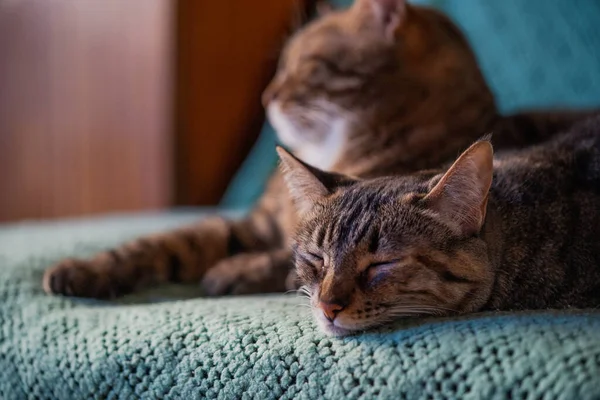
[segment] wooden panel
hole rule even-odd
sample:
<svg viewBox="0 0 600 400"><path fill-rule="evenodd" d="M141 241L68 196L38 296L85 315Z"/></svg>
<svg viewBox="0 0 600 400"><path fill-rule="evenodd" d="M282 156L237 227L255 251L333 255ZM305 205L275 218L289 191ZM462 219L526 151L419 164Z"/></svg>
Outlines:
<svg viewBox="0 0 600 400"><path fill-rule="evenodd" d="M171 129L171 10L173 3L167 0L4 0L0 5L0 221L27 218L57 217L120 210L159 208L170 204L172 188Z"/></svg>
<svg viewBox="0 0 600 400"><path fill-rule="evenodd" d="M177 113L177 204L215 204L220 198L229 180L245 156L257 134L263 121L263 112L260 100L261 93L273 73L279 50L284 42L296 7L296 0L182 0L178 2L177 21Z"/></svg>

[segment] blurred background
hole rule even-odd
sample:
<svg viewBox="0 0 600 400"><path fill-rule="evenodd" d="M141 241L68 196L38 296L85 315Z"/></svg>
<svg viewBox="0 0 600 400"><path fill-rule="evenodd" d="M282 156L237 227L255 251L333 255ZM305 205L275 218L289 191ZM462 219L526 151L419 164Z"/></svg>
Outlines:
<svg viewBox="0 0 600 400"><path fill-rule="evenodd" d="M149 210L191 205L220 205L245 208L256 198L275 163L273 131L265 123L259 96L274 72L278 53L299 16L314 8L314 2L302 0L0 0L0 222L28 219L69 217L118 211ZM534 107L587 107L600 105L600 3L596 0L551 1L545 0L413 0L443 9L462 27L473 45L503 112ZM346 6L351 1L336 1Z"/></svg>
<svg viewBox="0 0 600 400"><path fill-rule="evenodd" d="M259 96L273 73L278 54L298 5L294 0L263 1L161 0L0 0L0 221L84 215L111 211L155 209L179 205L203 205L216 204L256 138L264 120Z"/></svg>

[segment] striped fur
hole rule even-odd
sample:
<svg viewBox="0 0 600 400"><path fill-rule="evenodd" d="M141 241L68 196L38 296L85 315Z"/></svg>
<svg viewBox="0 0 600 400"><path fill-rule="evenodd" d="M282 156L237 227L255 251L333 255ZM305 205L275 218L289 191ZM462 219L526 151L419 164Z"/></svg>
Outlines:
<svg viewBox="0 0 600 400"><path fill-rule="evenodd" d="M279 70L264 94L264 101L282 140L297 154L328 170L359 177L372 177L436 167L453 158L483 133L493 131L495 149L518 147L542 141L567 127L587 113L539 113L502 117L497 113L493 97L484 80L468 44L458 29L444 16L433 10L407 5L401 0L389 1L383 9L379 0L358 0L351 9L331 12L302 29L291 38L283 52ZM294 282L293 275L286 278L292 261L283 257L289 250L289 239L296 223L297 216L279 173L275 173L262 199L246 218L235 221L213 218L178 230L136 240L86 260L64 260L46 271L43 284L48 293L92 297L110 297L125 294L146 286L169 281L202 283L208 294L246 293L282 290Z"/></svg>
<svg viewBox="0 0 600 400"><path fill-rule="evenodd" d="M339 186L322 171L316 179L328 188L325 195L311 197L294 236L293 244L298 274L310 301L317 322L325 332L334 335L343 335L385 324L404 316L461 314L485 310L505 310L586 307L600 307L600 118L596 117L576 125L572 130L542 145L497 156L492 167L492 150L488 141L474 143L449 169L400 176L358 180ZM287 181L292 189L303 178L307 183L314 171L289 154L281 152L286 171L295 171ZM311 192L305 183L302 192Z"/></svg>

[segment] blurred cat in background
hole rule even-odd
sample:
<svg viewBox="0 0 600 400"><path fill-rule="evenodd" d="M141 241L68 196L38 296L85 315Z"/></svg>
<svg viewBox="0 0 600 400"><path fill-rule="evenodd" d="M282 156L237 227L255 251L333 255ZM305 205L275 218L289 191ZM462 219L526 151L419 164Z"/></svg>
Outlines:
<svg viewBox="0 0 600 400"><path fill-rule="evenodd" d="M484 133L494 132L494 145L497 150L523 147L545 140L586 116L589 112L534 112L508 116L499 115L492 95L481 73L471 48L459 30L447 17L432 9L410 5L404 0L357 0L351 8L331 12L310 23L291 37L282 53L278 71L262 97L268 114L282 142L296 155L318 168L355 177L368 178L438 167L453 158ZM297 224L297 215L280 175L276 171L259 203L244 219L231 220L215 217L176 230L138 239L98 254L92 258L63 260L46 271L43 284L48 293L88 297L113 297L129 293L146 286L166 282L201 282L207 295L217 295L280 291L296 285L289 239Z"/></svg>

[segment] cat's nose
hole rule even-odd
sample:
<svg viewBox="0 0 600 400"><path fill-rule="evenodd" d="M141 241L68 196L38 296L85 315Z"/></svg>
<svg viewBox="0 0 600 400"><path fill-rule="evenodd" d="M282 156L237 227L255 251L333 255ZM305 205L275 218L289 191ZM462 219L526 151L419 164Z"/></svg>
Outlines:
<svg viewBox="0 0 600 400"><path fill-rule="evenodd" d="M321 308L326 318L331 322L335 319L338 313L344 309L344 306L340 304L333 302L334 303L320 301L319 304L319 308Z"/></svg>

